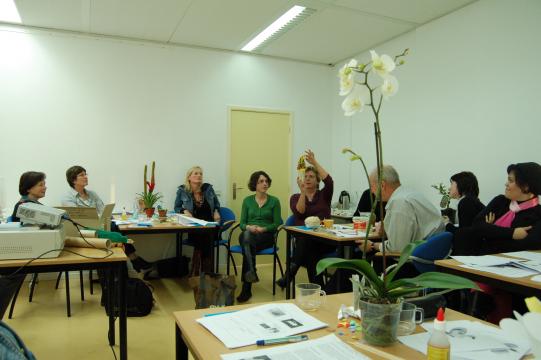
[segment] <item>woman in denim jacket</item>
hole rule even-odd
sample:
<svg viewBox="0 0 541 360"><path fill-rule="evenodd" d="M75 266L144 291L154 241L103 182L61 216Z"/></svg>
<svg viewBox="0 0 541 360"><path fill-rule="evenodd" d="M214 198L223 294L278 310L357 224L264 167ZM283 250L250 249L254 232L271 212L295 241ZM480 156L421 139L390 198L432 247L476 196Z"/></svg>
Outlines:
<svg viewBox="0 0 541 360"><path fill-rule="evenodd" d="M178 188L174 208L175 212L207 221L214 221L220 224L220 204L216 194L213 189L212 185L203 182L203 169L197 165L188 170L186 174L185 183ZM198 275L199 271L208 272L212 271L212 263L211 258L213 247L212 248L213 234L211 233L189 234L189 239L193 244L195 248L194 254L192 260L192 275Z"/></svg>

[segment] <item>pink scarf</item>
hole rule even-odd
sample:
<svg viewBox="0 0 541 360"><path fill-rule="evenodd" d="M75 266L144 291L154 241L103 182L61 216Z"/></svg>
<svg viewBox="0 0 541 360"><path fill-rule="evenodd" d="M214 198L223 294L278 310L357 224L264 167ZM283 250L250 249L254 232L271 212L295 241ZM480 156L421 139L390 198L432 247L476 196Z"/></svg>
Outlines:
<svg viewBox="0 0 541 360"><path fill-rule="evenodd" d="M539 204L539 200L537 196L531 199L520 204L516 201L511 201L509 207L509 211L495 221L495 225L508 228L510 227L515 217L516 213L536 206Z"/></svg>

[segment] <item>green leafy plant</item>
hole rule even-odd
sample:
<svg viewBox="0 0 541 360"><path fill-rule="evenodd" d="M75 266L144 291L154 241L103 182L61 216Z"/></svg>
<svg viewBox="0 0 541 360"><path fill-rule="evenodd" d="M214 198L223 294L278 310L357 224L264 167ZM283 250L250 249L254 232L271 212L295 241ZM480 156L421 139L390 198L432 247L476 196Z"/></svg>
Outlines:
<svg viewBox="0 0 541 360"><path fill-rule="evenodd" d="M159 200L163 198L162 194L158 192L154 193L155 185L155 163L153 160L152 164L151 175L151 180L147 182L147 169L148 171L147 165L145 165L144 172L144 192L138 194L143 202L146 209L154 208L154 206Z"/></svg>
<svg viewBox="0 0 541 360"><path fill-rule="evenodd" d="M431 185L431 187L437 190L440 195L442 195L442 197L440 201L440 205L441 209L448 209L450 204L450 200L451 200L449 189L442 184L444 183L440 183L437 185Z"/></svg>
<svg viewBox="0 0 541 360"><path fill-rule="evenodd" d="M338 258L328 258L320 260L317 265L317 270L318 274L322 273L325 269L330 268L349 269L357 272L363 276L366 280L365 285L360 288L361 298L368 299L373 303L390 304L397 303L403 297L407 295L416 293L426 288L439 289L446 289L439 293L444 293L452 290L470 288L478 289L477 285L471 280L454 275L436 272L425 272L413 278L408 278L394 279L399 270L408 260L415 247L423 243L425 241L417 241L407 245L402 251L397 265L391 271L380 276L377 274L369 262L364 259L355 259L349 260Z"/></svg>

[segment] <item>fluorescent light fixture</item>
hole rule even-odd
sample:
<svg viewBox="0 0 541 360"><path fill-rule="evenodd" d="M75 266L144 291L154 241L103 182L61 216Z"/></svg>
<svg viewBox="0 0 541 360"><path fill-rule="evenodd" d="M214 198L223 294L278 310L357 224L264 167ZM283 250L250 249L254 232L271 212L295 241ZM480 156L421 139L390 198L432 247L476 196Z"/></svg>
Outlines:
<svg viewBox="0 0 541 360"><path fill-rule="evenodd" d="M14 0L0 0L0 21L12 23L21 23L21 19L17 8L15 4Z"/></svg>
<svg viewBox="0 0 541 360"><path fill-rule="evenodd" d="M302 6L295 5L250 41L240 50L245 51L253 51L272 38L276 38L280 34L288 30L305 18L316 11Z"/></svg>

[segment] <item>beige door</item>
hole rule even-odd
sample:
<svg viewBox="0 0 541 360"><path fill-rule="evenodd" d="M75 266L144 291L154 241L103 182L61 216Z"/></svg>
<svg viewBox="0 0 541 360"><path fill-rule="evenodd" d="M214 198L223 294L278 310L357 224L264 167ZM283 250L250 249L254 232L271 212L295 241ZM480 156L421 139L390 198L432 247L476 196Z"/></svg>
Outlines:
<svg viewBox="0 0 541 360"><path fill-rule="evenodd" d="M245 197L254 194L246 187L250 176L255 171L264 170L273 180L268 193L280 199L283 222L287 218L289 211L290 184L291 114L284 112L263 111L237 108L230 108L230 172L228 198L228 205L234 212L240 221L242 202ZM281 235L279 242L281 260L285 260L285 236ZM269 255L258 258L258 263L268 263L273 260ZM233 241L235 245L238 241L237 234Z"/></svg>

